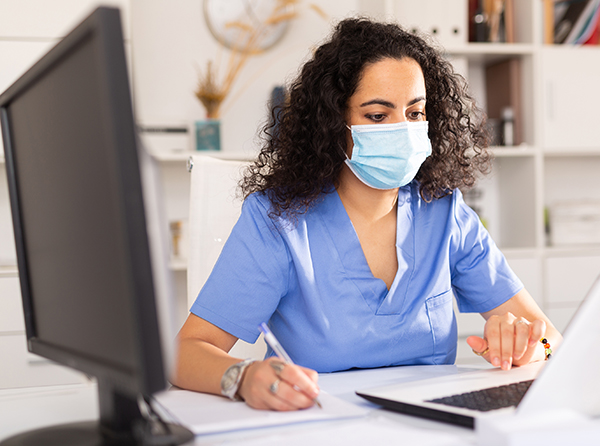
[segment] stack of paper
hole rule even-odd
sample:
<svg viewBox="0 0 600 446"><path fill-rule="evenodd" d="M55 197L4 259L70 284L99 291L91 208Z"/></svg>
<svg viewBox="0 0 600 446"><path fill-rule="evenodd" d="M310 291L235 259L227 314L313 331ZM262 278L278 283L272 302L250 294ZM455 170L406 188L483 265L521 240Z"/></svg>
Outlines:
<svg viewBox="0 0 600 446"><path fill-rule="evenodd" d="M365 416L370 410L347 402L324 392L320 393L319 398L322 408L315 406L309 409L289 412L278 412L252 409L243 402L235 402L220 396L182 390L169 390L155 395L157 401L175 421L185 426L197 435L202 434L209 434L234 431L244 429L278 426L311 421L334 420L359 417Z"/></svg>

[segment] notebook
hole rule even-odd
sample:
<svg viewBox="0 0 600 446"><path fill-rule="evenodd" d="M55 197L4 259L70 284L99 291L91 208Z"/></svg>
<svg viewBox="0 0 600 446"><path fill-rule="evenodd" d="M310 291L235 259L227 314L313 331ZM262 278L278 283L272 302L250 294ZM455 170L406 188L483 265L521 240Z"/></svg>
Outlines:
<svg viewBox="0 0 600 446"><path fill-rule="evenodd" d="M505 371L498 369L474 369L455 367L449 375L355 391L358 395L387 409L473 428L477 418L512 412L531 414L545 410L569 409L587 416L600 416L600 387L597 383L598 373L600 369L600 355L596 351L600 341L600 275L596 280L565 331L563 342L548 361L543 361ZM514 394L513 383L519 383L526 391L520 402L515 400L509 407L480 410L472 392L493 388L487 399L493 404L503 399L507 390ZM457 401L465 399L461 394L467 394L467 407L456 407Z"/></svg>

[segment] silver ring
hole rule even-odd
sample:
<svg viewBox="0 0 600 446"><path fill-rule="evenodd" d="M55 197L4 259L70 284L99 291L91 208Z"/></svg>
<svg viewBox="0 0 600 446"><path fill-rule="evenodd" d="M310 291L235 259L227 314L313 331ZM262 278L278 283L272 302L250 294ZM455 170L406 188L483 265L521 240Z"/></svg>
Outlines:
<svg viewBox="0 0 600 446"><path fill-rule="evenodd" d="M278 378L276 381L272 383L269 387L270 392L273 394L277 394L280 381Z"/></svg>
<svg viewBox="0 0 600 446"><path fill-rule="evenodd" d="M269 363L270 365L274 370L277 376L280 376L285 366L285 363L277 361L273 361Z"/></svg>
<svg viewBox="0 0 600 446"><path fill-rule="evenodd" d="M529 325L528 323L522 320L519 320L513 325L517 326L515 325L522 324Z"/></svg>

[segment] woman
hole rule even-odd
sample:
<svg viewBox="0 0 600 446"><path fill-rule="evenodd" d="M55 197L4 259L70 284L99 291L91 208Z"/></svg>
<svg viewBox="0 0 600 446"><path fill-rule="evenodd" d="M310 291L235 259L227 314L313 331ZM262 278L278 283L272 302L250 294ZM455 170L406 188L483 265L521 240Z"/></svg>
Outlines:
<svg viewBox="0 0 600 446"><path fill-rule="evenodd" d="M290 410L310 407L318 395L317 372L409 364L445 364L455 362L457 335L452 305L453 294L461 311L481 313L486 320L483 336L467 338L474 352L502 369L544 359L544 347L537 341L544 336L555 346L562 338L518 280L472 210L465 205L458 188L472 186L478 174L489 170L486 134L464 84L438 52L417 37L392 24L382 24L363 19L342 20L328 42L319 47L290 89L290 99L278 116L278 125L265 128L269 137L242 183L245 199L242 214L179 335L179 358L173 383L184 388L244 399L252 408ZM280 363L269 350L266 361L243 362L226 354L239 338L254 343L265 320L298 366Z"/></svg>

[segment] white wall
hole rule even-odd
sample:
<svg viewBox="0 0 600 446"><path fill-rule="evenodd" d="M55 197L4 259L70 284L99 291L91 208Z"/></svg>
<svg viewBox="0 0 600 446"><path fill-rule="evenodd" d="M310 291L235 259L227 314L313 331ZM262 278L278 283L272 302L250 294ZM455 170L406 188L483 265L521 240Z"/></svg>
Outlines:
<svg viewBox="0 0 600 446"><path fill-rule="evenodd" d="M143 124L187 124L205 117L205 110L194 95L199 69L205 67L208 60L214 60L221 50L222 57L226 58L215 39L210 34L203 17L202 0L132 0L132 30L134 83L137 120ZM274 47L261 55L251 58L237 80L229 98L225 101L222 117L222 151L253 153L252 143L259 125L266 117L266 105L273 87L281 84L294 75L313 47L329 34L332 22L356 12L358 0L322 0L316 3L329 15L330 20L325 20L307 7L311 1L301 1L300 15L291 25L283 39Z"/></svg>
<svg viewBox="0 0 600 446"><path fill-rule="evenodd" d="M86 376L28 352L26 348L25 329L21 303L12 225L8 194L7 180L4 162L0 162L0 389L71 384L87 382ZM7 88L69 31L84 18L99 4L118 6L122 9L126 40L129 35L129 0L0 0L0 94ZM0 142L0 160L4 151Z"/></svg>

